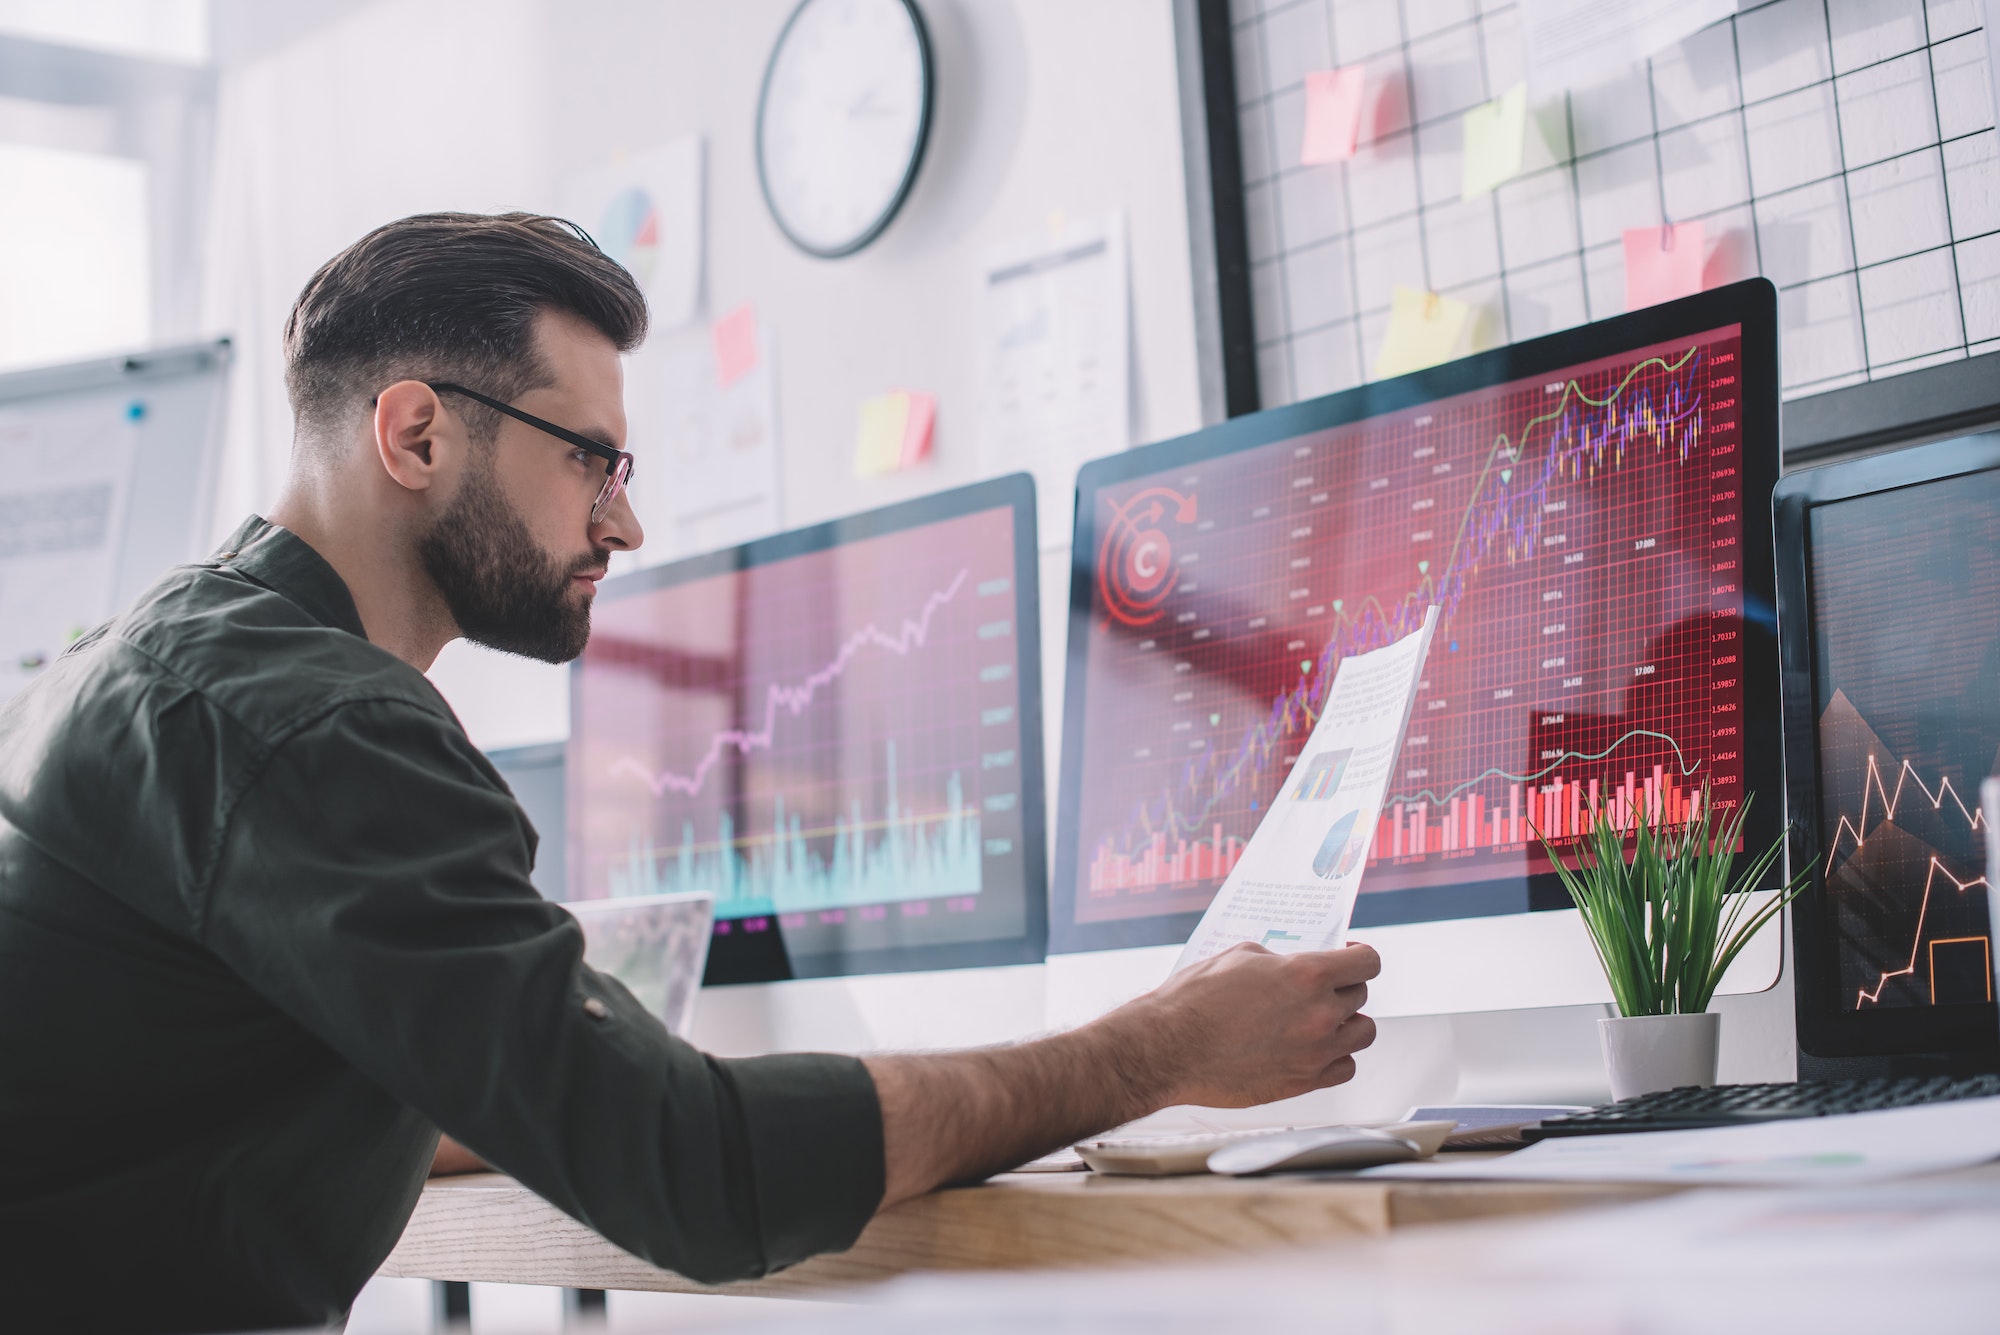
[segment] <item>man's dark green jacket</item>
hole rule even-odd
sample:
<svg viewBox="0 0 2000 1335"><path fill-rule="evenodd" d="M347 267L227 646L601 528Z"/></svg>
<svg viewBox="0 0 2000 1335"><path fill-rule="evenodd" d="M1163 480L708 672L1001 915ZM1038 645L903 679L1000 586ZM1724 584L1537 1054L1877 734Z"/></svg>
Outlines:
<svg viewBox="0 0 2000 1335"><path fill-rule="evenodd" d="M753 1276L853 1242L883 1193L883 1142L875 1088L860 1062L830 1055L715 1060L672 1037L615 982L584 966L576 922L530 888L535 831L425 676L367 640L350 594L332 567L293 533L253 518L213 560L174 570L122 615L84 638L0 710L0 1308L19 1329L199 1330L319 1324L338 1319L397 1239L422 1186L440 1129L627 1250L701 1281Z"/></svg>

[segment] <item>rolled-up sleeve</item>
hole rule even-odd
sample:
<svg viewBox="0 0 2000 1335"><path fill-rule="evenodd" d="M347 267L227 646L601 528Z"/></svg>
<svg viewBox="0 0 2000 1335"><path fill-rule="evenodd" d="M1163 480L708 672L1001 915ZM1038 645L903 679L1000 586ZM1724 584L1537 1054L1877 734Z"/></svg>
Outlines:
<svg viewBox="0 0 2000 1335"><path fill-rule="evenodd" d="M859 1060L809 1054L730 1060L711 1058L671 1035L618 982L584 965L576 921L531 888L530 832L520 811L453 721L402 700L346 703L283 740L232 792L218 825L212 869L188 906L204 943L277 1007L377 1083L493 1164L629 1252L704 1283L752 1277L852 1243L881 1200L884 1179L882 1125L874 1084Z"/></svg>

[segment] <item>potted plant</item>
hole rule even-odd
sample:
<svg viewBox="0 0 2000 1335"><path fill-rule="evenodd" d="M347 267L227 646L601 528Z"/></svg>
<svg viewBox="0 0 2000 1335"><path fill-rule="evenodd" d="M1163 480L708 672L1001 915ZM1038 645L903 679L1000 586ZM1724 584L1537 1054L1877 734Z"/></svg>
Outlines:
<svg viewBox="0 0 2000 1335"><path fill-rule="evenodd" d="M1707 1010L1723 975L1750 940L1805 887L1809 875L1803 871L1760 908L1750 894L1781 855L1782 837L1749 861L1732 881L1730 870L1749 806L1748 798L1732 813L1718 818L1705 783L1688 821L1672 827L1656 816L1633 818L1600 805L1579 843L1576 866L1568 867L1543 835L1543 846L1580 913L1613 992L1620 1015L1598 1022L1613 1097L1620 1100L1679 1086L1714 1084L1721 1017Z"/></svg>

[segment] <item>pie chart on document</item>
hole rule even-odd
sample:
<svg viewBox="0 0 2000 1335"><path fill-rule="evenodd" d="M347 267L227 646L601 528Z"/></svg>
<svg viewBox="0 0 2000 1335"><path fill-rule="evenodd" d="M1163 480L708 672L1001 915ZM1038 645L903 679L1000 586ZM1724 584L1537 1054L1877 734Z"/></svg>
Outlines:
<svg viewBox="0 0 2000 1335"><path fill-rule="evenodd" d="M619 192L606 208L597 239L607 254L633 274L643 288L652 276L658 255L660 226L657 209L650 195L639 187L630 187Z"/></svg>
<svg viewBox="0 0 2000 1335"><path fill-rule="evenodd" d="M1313 872L1320 877L1331 879L1352 870L1352 859L1341 856L1348 846L1359 812L1351 810L1337 819L1323 840L1313 860Z"/></svg>

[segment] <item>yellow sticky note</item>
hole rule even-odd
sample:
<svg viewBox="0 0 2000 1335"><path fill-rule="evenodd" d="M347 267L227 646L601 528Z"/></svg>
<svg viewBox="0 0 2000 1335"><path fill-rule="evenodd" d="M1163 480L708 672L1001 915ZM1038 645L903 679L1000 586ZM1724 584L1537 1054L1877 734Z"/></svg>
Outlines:
<svg viewBox="0 0 2000 1335"><path fill-rule="evenodd" d="M1424 291L1399 285L1394 290L1390 324L1373 368L1374 379L1384 379L1435 365L1460 355L1460 346L1471 321L1474 308L1463 302Z"/></svg>
<svg viewBox="0 0 2000 1335"><path fill-rule="evenodd" d="M901 466L904 432L909 413L909 394L902 392L893 392L863 400L859 411L853 470L857 477L871 477L896 472Z"/></svg>
<svg viewBox="0 0 2000 1335"><path fill-rule="evenodd" d="M1526 83L1518 83L1498 99L1467 111L1463 117L1463 199L1469 199L1486 193L1519 173L1523 164L1527 105Z"/></svg>

